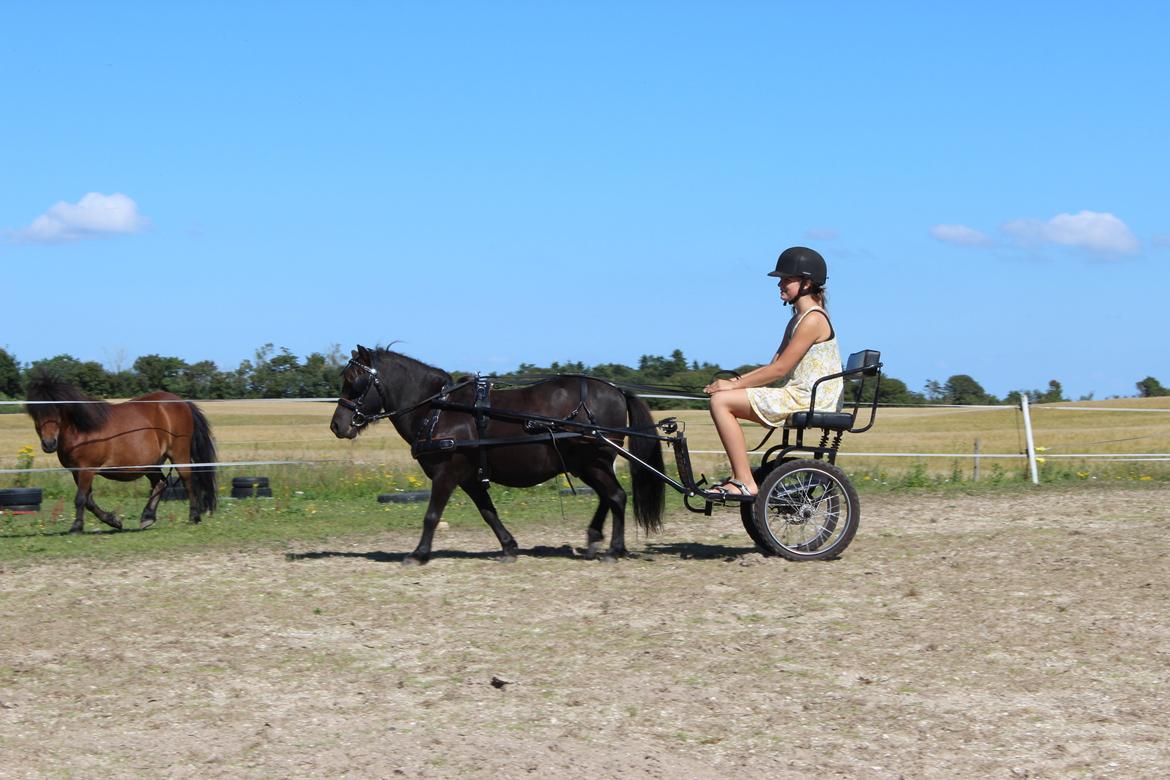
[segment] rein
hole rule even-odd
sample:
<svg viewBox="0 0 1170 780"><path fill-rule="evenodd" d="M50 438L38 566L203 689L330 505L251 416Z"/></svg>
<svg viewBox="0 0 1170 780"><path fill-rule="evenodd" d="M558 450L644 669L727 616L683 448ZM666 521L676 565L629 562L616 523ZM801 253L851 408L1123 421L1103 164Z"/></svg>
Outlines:
<svg viewBox="0 0 1170 780"><path fill-rule="evenodd" d="M435 393L408 407L371 414L364 413L361 409L371 388L378 392L380 408L385 409L387 405L384 389L377 369L351 358L347 366L353 366L367 373L371 378L361 396L355 400L339 397L337 403L352 412L352 426L359 428L383 419L391 419L415 410L456 390L475 382L475 378L445 386ZM706 396L694 395L698 388L675 385L653 385L617 382L599 377L588 377L600 380L620 389L636 392L656 392L671 395L683 400L707 400ZM567 376L586 376L578 374L556 374L552 375L493 376L485 378L494 384L518 386L528 386L552 379ZM715 375L730 374L738 376L735 371L717 371Z"/></svg>
<svg viewBox="0 0 1170 780"><path fill-rule="evenodd" d="M521 386L530 386L554 378L569 376L597 379L619 389L637 391L665 391L682 399L688 398L684 393L688 390L677 386L656 386L614 382L610 380L578 374L558 375L530 375L522 377L474 377L452 384L445 384L440 390L413 404L402 408L367 414L361 410L372 387L378 392L380 410L387 408L385 391L376 368L351 359L346 367L353 366L368 374L370 379L362 393L356 400L338 397L338 405L352 411L352 427L359 428L383 419L391 419L418 409L435 401L440 401L440 408L474 414L481 425L490 417L508 419L530 425L563 424L567 421L520 413L508 413L497 410L487 411L478 401L472 406L451 403L444 400L451 392L474 383L481 384L485 382ZM582 423L581 427L597 428L606 432L647 435L627 429L611 429L597 426L586 408L590 421L588 426ZM486 440L491 444L517 443L512 440ZM731 374L738 377L737 372L724 370L715 374ZM771 436L774 429L769 431L757 449ZM705 396L690 396L691 400L705 400ZM480 445L486 443L480 430Z"/></svg>

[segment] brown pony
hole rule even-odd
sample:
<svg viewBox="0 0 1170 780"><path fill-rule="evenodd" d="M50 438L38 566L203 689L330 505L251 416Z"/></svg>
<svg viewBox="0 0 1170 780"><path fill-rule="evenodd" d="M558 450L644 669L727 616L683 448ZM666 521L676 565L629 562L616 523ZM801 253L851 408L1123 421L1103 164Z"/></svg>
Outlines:
<svg viewBox="0 0 1170 780"><path fill-rule="evenodd" d="M69 533L81 533L86 508L103 522L119 530L123 526L115 514L98 508L91 493L95 474L115 481L131 481L145 476L151 483L149 498L140 518L140 528L146 529L156 521L156 509L166 485L161 465L169 458L186 487L189 498L189 521L197 524L203 512L213 513L217 503L215 466L189 468L190 463L215 463L216 455L209 424L196 405L168 392L153 392L116 405L93 398L48 371L36 372L28 384L27 401L26 411L32 417L44 452L58 454L61 465L70 470L77 486L75 501L76 516Z"/></svg>

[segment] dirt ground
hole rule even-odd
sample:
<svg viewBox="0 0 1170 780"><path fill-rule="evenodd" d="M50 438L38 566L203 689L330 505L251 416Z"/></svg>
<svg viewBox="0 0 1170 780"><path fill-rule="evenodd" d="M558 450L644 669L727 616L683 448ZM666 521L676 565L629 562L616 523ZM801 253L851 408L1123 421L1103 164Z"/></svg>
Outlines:
<svg viewBox="0 0 1170 780"><path fill-rule="evenodd" d="M433 563L412 569L397 563L417 540L414 531L275 549L8 566L0 574L0 777L302 778L485 777L1161 777L1170 765L1170 709L1163 704L1170 677L1170 490L1138 486L971 497L866 496L861 531L840 561L794 564L753 553L736 515L670 515L664 534L630 541L643 557L610 564L575 557L585 529L556 524L515 529L525 554L510 566L491 559L495 541L486 527L443 531Z"/></svg>

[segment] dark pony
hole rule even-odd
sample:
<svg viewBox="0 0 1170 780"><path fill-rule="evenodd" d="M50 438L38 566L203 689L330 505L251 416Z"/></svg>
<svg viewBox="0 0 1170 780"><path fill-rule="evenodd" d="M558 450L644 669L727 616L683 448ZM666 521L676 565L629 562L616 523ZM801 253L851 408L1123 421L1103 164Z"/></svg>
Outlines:
<svg viewBox="0 0 1170 780"><path fill-rule="evenodd" d="M653 432L654 422L645 402L603 380L569 374L513 389L493 389L485 402L506 418L488 418L481 431L472 412L436 408L432 401L453 384L451 374L395 352L358 346L343 372L342 394L329 427L338 438L353 439L365 429L368 418L387 412L398 434L409 443L528 437L524 443L508 443L484 447L416 447L416 457L433 484L420 542L404 563L425 563L430 557L434 532L454 488L461 488L472 500L502 546L504 560L514 560L518 547L515 539L500 521L484 480L515 487L531 487L563 473L571 473L595 491L600 500L586 537L592 554L600 550L606 514L613 515L609 556L625 556L624 524L627 495L614 473L615 450L597 438L586 437L554 439L547 432L540 438L521 421L506 415L533 415L556 420L569 420L611 428L632 428ZM661 526L665 484L653 474L635 463L631 464L634 518L643 531L657 531ZM662 470L663 458L658 439L630 436L629 451L655 469ZM448 402L470 406L476 403L476 383L458 385L449 395ZM619 445L624 437L607 432L606 437Z"/></svg>
<svg viewBox="0 0 1170 780"><path fill-rule="evenodd" d="M57 454L62 466L69 468L77 486L74 521L70 533L81 533L87 507L104 523L118 529L123 526L114 513L101 510L94 501L91 488L95 474L115 481L131 481L145 476L151 482L150 496L141 516L140 527L145 529L155 522L157 505L166 486L161 464L170 459L188 491L190 522L199 522L203 512L214 512L217 502L215 466L189 468L189 463L215 463L216 454L209 424L200 409L169 392L153 392L119 404L111 404L88 395L48 370L35 371L29 382L26 410L33 420L44 452Z"/></svg>

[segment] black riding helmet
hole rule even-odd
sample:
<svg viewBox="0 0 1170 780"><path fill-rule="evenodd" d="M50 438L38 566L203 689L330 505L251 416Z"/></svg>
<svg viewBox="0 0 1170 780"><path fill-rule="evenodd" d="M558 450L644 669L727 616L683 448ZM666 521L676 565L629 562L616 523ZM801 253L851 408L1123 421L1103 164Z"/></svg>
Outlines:
<svg viewBox="0 0 1170 780"><path fill-rule="evenodd" d="M794 246L783 251L777 260L775 270L767 275L771 277L798 277L804 279L808 279L818 286L823 287L827 280L827 265L822 256L814 250L806 247Z"/></svg>

